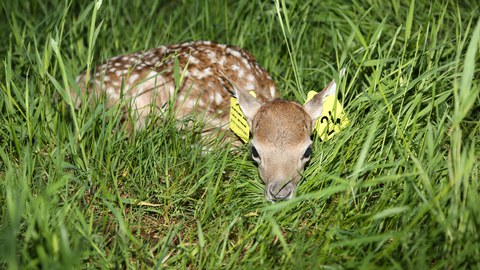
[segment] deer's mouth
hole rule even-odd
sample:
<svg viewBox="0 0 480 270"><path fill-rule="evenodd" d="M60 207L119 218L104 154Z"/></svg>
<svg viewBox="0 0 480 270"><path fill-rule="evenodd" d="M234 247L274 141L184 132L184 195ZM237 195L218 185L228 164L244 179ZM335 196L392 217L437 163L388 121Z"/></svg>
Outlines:
<svg viewBox="0 0 480 270"><path fill-rule="evenodd" d="M275 182L269 183L266 187L265 192L266 196L266 200L270 202L274 202L278 201L287 200L293 197L295 190L295 186L291 180L290 182L289 182L285 184Z"/></svg>

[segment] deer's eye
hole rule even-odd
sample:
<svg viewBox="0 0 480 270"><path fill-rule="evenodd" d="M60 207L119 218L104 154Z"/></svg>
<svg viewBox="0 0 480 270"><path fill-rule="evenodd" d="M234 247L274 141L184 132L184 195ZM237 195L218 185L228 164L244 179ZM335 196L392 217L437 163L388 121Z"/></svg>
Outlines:
<svg viewBox="0 0 480 270"><path fill-rule="evenodd" d="M260 159L259 153L258 152L254 146L252 146L252 155L253 159L257 160Z"/></svg>
<svg viewBox="0 0 480 270"><path fill-rule="evenodd" d="M302 158L305 159L309 159L311 155L312 151L312 147L313 146L309 145L304 154Z"/></svg>

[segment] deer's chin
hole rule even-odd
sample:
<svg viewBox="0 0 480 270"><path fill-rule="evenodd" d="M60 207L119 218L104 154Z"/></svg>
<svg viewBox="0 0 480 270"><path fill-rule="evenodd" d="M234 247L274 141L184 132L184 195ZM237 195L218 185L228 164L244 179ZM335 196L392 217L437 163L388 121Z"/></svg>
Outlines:
<svg viewBox="0 0 480 270"><path fill-rule="evenodd" d="M272 182L267 185L265 189L265 193L266 199L269 202L275 202L280 201L287 200L291 199L294 195L296 187L295 186L291 181L287 184Z"/></svg>

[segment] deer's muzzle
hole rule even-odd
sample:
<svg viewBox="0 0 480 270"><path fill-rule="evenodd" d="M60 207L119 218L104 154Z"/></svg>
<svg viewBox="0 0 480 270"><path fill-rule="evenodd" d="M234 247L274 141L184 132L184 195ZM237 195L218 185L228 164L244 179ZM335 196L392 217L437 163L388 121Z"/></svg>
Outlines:
<svg viewBox="0 0 480 270"><path fill-rule="evenodd" d="M266 199L271 202L285 200L292 198L295 191L295 186L292 181L287 183L287 184L276 182L272 182L267 185L265 190L266 194Z"/></svg>

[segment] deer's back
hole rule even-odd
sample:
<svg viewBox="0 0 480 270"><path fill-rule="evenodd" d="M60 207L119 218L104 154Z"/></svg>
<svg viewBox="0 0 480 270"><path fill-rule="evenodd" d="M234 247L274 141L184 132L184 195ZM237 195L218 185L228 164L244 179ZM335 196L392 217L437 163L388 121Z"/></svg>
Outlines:
<svg viewBox="0 0 480 270"><path fill-rule="evenodd" d="M76 80L82 94L86 94L93 98L104 94L106 98L106 105L110 106L118 103L121 98L131 102L130 106L138 116L136 128L144 126L147 115L153 111L160 111L170 104L174 104L178 117L194 113L203 115L207 124L219 127L225 126L228 121L230 98L234 92L233 87L239 88L249 91L255 91L258 99L263 102L269 101L279 97L276 87L268 73L260 66L249 52L240 48L206 41L198 41L155 48L144 52L139 52L118 56L108 60L105 64L97 66L88 79L85 71ZM77 105L79 107L81 98L77 98ZM76 93L72 91L75 98Z"/></svg>

